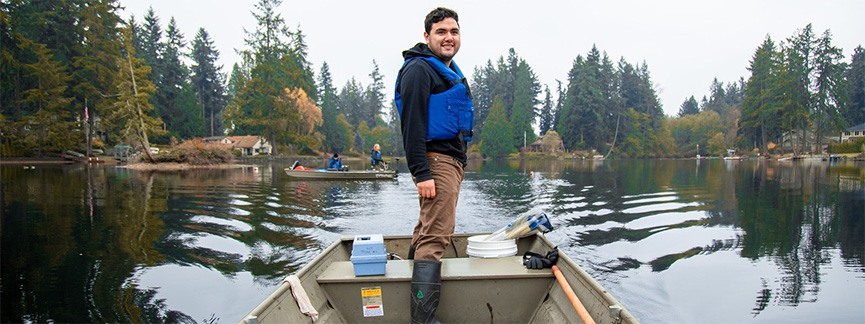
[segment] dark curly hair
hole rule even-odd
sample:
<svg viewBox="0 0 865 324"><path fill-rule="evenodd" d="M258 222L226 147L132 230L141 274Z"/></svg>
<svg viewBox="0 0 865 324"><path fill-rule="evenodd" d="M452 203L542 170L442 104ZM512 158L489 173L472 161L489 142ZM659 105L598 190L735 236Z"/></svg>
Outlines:
<svg viewBox="0 0 865 324"><path fill-rule="evenodd" d="M447 18L452 18L456 21L459 27L459 23L458 14L454 10L442 7L438 7L430 12L426 17L424 22L425 26L425 32L430 33L432 25L441 21Z"/></svg>

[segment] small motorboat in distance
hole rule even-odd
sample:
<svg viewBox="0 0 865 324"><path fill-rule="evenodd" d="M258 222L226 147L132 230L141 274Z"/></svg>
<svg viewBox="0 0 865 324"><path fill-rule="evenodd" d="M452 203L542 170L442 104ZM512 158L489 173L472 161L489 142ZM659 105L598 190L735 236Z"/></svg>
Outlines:
<svg viewBox="0 0 865 324"><path fill-rule="evenodd" d="M549 268L529 269L523 264L522 256L527 252L544 253L554 248L553 244L540 233L516 239L517 255L500 257L468 257L469 238L480 234L455 234L442 259L441 276L441 297L436 314L437 319L445 323L581 323L587 312L595 323L639 323L635 317L584 270L565 254L560 252L557 266L563 278ZM263 323L312 323L314 316L317 323L410 323L410 289L413 261L396 257L384 261L384 275L373 274L356 276L352 261L353 247L356 238L344 237L328 247L294 275L288 276L278 288L239 322L244 324ZM411 242L411 235L398 236L383 236L384 247L388 255L407 256ZM584 309L577 311L580 302Z"/></svg>
<svg viewBox="0 0 865 324"><path fill-rule="evenodd" d="M324 170L300 170L288 168L285 168L285 172L289 177L310 180L375 180L394 179L396 176L396 171L376 171L372 170L356 171L346 171Z"/></svg>

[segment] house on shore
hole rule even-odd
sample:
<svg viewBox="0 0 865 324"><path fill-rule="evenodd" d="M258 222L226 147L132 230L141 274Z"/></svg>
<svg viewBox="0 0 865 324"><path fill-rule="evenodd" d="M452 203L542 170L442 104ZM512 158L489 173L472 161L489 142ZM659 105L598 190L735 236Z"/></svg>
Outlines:
<svg viewBox="0 0 865 324"><path fill-rule="evenodd" d="M242 157L243 156L269 155L272 151L272 146L264 137L251 135L245 136L226 136L210 137L205 139L206 142L215 142L232 147L231 149L240 151Z"/></svg>
<svg viewBox="0 0 865 324"><path fill-rule="evenodd" d="M847 128L844 132L841 133L841 142L847 142L856 140L859 138L865 137L865 123Z"/></svg>

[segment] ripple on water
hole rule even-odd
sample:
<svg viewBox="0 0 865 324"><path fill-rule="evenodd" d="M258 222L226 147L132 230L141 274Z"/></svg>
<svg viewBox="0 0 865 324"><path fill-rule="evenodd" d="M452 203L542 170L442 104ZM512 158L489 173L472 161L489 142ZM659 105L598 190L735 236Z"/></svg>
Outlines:
<svg viewBox="0 0 865 324"><path fill-rule="evenodd" d="M235 207L231 207L226 209L226 213L231 215L240 216L248 216L252 213L251 212L240 208Z"/></svg>
<svg viewBox="0 0 865 324"><path fill-rule="evenodd" d="M266 204L265 205L272 208L278 208L287 207L285 206L273 201L268 201L264 203Z"/></svg>
<svg viewBox="0 0 865 324"><path fill-rule="evenodd" d="M629 200L622 203L626 205L637 204L651 204L655 203L664 202L675 201L680 198L675 195L667 195L663 196L659 196L648 198Z"/></svg>
<svg viewBox="0 0 865 324"><path fill-rule="evenodd" d="M253 205L251 204L253 203L238 199L233 199L226 202L229 204L237 206L246 206Z"/></svg>
<svg viewBox="0 0 865 324"><path fill-rule="evenodd" d="M212 224L227 230L238 232L247 232L252 230L252 226L245 222L235 219L228 219L219 217L200 215L190 217L189 221L201 225L207 225Z"/></svg>
<svg viewBox="0 0 865 324"><path fill-rule="evenodd" d="M655 213L667 211L673 211L685 209L689 207L695 207L700 205L696 203L687 203L675 202L673 203L656 203L638 206L621 210L622 213L627 214Z"/></svg>
<svg viewBox="0 0 865 324"><path fill-rule="evenodd" d="M233 238L217 235L199 233L201 234L196 235L194 246L220 252L227 254L240 256L238 257L244 260L248 258L249 254L249 247L243 242L241 242Z"/></svg>

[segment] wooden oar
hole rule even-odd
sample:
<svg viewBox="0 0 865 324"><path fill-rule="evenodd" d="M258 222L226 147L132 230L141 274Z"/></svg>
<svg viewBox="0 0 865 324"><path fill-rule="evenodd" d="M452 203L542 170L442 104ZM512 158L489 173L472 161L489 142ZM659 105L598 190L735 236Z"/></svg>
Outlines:
<svg viewBox="0 0 865 324"><path fill-rule="evenodd" d="M555 265L553 265L552 270L558 281L560 285L570 301L577 312L582 321L587 324L595 324L595 322L574 292L559 268Z"/></svg>

